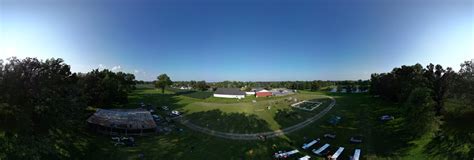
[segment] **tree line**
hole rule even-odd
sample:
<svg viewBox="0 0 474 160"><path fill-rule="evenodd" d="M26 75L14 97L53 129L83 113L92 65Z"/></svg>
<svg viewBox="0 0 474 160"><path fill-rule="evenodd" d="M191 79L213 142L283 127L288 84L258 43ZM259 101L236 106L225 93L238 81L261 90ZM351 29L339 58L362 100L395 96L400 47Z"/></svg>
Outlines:
<svg viewBox="0 0 474 160"><path fill-rule="evenodd" d="M370 92L388 100L402 104L401 108L407 115L407 126L415 137L420 136L436 126L438 119L442 118L445 112L445 103L448 99L452 99L467 107L473 108L474 96L474 71L472 59L461 64L461 68L457 73L450 67L445 68L440 65L429 64L425 67L419 64L398 67L387 73L376 73L371 75L370 84Z"/></svg>
<svg viewBox="0 0 474 160"><path fill-rule="evenodd" d="M166 74L162 74L156 78L158 80L150 81L136 81L136 84L154 84L156 88L161 88L163 93L166 87L180 88L181 87L190 87L195 90L206 91L210 89L215 90L218 88L240 88L247 91L251 90L253 88L265 88L269 89L274 88L285 88L299 90L303 90L316 91L324 89L324 90L328 91L336 86L338 91L345 89L349 93L357 91L355 90L364 91L368 91L370 84L370 80L361 80L353 81L349 80L341 81L324 81L320 80L308 81L279 81L267 82L239 81L233 81L211 82L207 82L203 80L199 81L192 80L190 81L171 81L170 77Z"/></svg>
<svg viewBox="0 0 474 160"><path fill-rule="evenodd" d="M165 83L173 87L177 88L184 87L191 87L191 88L203 91L210 89L223 88L244 88L244 90L249 90L252 88L284 88L300 90L308 90L315 91L320 90L323 88L330 89L327 87L333 87L337 85L339 89L345 88L348 92L354 91L357 89L363 90L368 90L369 86L369 80L348 81L324 81L320 80L308 81L285 81L263 82L241 81L228 81L216 82L196 81L192 80L190 81L175 81L171 83ZM163 79L157 78L157 80L152 82L140 82L141 84L145 84L150 83L155 84L158 88L162 88L162 86L156 84L160 84L168 80L165 78Z"/></svg>
<svg viewBox="0 0 474 160"><path fill-rule="evenodd" d="M133 74L96 69L88 73L72 73L68 65L61 59L48 59L43 61L35 58L26 58L22 60L15 58L9 58L6 63L0 59L0 159L67 159L81 156L79 149L75 144L81 129L87 116L85 112L87 106L104 107L127 103L127 95L134 89L135 79Z"/></svg>

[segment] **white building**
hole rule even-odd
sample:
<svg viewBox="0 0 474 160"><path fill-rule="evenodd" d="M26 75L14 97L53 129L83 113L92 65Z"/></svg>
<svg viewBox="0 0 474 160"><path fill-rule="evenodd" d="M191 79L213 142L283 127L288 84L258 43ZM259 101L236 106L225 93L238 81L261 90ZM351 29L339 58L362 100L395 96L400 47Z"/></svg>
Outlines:
<svg viewBox="0 0 474 160"><path fill-rule="evenodd" d="M225 98L236 98L240 99L245 97L245 92L244 92L237 88L218 88L214 93L214 97Z"/></svg>
<svg viewBox="0 0 474 160"><path fill-rule="evenodd" d="M255 95L255 92L251 91L249 91L247 92L244 93L248 96L253 95Z"/></svg>

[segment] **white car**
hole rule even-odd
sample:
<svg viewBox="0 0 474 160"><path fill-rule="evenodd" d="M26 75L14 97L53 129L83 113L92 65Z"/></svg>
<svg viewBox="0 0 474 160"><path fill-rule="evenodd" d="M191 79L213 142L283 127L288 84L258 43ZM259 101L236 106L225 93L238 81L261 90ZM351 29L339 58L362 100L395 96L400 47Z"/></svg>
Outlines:
<svg viewBox="0 0 474 160"><path fill-rule="evenodd" d="M179 116L180 114L180 112L175 110L174 109L171 113L171 115L175 116Z"/></svg>
<svg viewBox="0 0 474 160"><path fill-rule="evenodd" d="M335 139L336 137L336 135L334 134L328 133L323 135L325 136L323 137L328 138Z"/></svg>
<svg viewBox="0 0 474 160"><path fill-rule="evenodd" d="M392 120L395 118L392 116L388 115L384 115L380 117L381 122L382 121L387 121Z"/></svg>

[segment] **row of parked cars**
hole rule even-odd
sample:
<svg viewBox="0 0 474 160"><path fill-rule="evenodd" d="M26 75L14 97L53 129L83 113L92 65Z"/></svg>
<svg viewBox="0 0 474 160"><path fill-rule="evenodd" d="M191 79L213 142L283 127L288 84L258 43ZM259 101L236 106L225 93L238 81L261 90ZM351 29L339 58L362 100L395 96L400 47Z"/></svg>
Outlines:
<svg viewBox="0 0 474 160"><path fill-rule="evenodd" d="M357 135L358 136L354 136L349 139L350 143L362 143L362 140L363 136ZM327 133L322 136L325 138L334 139L336 138L336 134L332 133Z"/></svg>

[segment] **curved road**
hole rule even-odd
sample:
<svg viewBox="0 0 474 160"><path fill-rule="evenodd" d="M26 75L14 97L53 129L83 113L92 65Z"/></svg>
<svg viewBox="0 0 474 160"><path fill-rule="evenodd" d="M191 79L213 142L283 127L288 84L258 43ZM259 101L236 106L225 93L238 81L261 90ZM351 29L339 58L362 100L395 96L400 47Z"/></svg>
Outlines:
<svg viewBox="0 0 474 160"><path fill-rule="evenodd" d="M228 139L241 140L258 140L260 135L261 136L265 136L268 138L276 137L279 136L293 132L303 128L310 124L319 119L332 109L335 105L336 104L336 100L332 97L328 96L325 96L332 100L331 104L326 108L319 113L312 117L302 122L297 124L280 130L265 132L246 134L232 133L217 131L202 127L189 122L189 120L185 120L181 117L179 121L184 125L191 129L210 135L214 136Z"/></svg>

